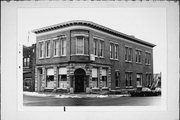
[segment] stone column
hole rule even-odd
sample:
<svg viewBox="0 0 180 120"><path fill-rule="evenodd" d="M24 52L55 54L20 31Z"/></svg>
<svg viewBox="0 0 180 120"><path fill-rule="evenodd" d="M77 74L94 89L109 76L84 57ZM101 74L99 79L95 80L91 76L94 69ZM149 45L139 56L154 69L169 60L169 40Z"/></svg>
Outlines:
<svg viewBox="0 0 180 120"><path fill-rule="evenodd" d="M43 80L39 82L40 84L40 86L41 90L39 91L44 91L44 90L46 86L46 70L44 66L42 69L42 79L40 80Z"/></svg>
<svg viewBox="0 0 180 120"><path fill-rule="evenodd" d="M57 66L52 67L54 68L54 89L58 88L57 87L57 85L58 81L57 83L58 76L57 78L58 75Z"/></svg>
<svg viewBox="0 0 180 120"><path fill-rule="evenodd" d="M108 77L107 75L108 79L107 77L108 81L107 80L108 84L109 90L111 90L111 67L108 67Z"/></svg>
<svg viewBox="0 0 180 120"><path fill-rule="evenodd" d="M71 88L70 84L71 86L70 80L69 67L67 65L66 69L67 67L67 90L69 93L70 90L70 86Z"/></svg>
<svg viewBox="0 0 180 120"><path fill-rule="evenodd" d="M92 66L90 66L89 69L89 86L91 90L92 88Z"/></svg>
<svg viewBox="0 0 180 120"><path fill-rule="evenodd" d="M99 70L99 84L100 92L102 89L102 85L103 87L102 83L103 85L102 80L102 67L100 67Z"/></svg>
<svg viewBox="0 0 180 120"><path fill-rule="evenodd" d="M35 92L39 92L38 83L39 78L38 77L39 73L38 75L38 70L36 66L35 68Z"/></svg>

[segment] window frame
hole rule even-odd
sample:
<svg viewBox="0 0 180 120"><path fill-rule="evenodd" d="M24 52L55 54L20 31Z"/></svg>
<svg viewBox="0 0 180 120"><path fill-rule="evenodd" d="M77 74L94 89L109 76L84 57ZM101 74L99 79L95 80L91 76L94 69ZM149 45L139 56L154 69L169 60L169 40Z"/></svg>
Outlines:
<svg viewBox="0 0 180 120"><path fill-rule="evenodd" d="M61 56L66 56L66 53L67 52L66 49L67 49L67 43L65 38L62 38L60 39L60 44L62 45L60 46L60 52L61 54L60 54ZM63 40L65 42L65 44L63 44ZM62 46L65 45L65 47ZM63 53L63 50L64 50L64 53ZM63 49L63 48L65 48Z"/></svg>
<svg viewBox="0 0 180 120"><path fill-rule="evenodd" d="M54 57L59 57L59 50L60 44L60 40L58 38L53 40L53 44L54 48L53 49L53 53ZM55 49L56 51L57 54L55 54ZM55 43L56 43L56 44L55 45ZM57 47L57 48L56 49L56 47Z"/></svg>
<svg viewBox="0 0 180 120"><path fill-rule="evenodd" d="M115 43L117 44L114 44L114 59L117 60L118 60L118 54L119 48L119 44Z"/></svg>
<svg viewBox="0 0 180 120"><path fill-rule="evenodd" d="M110 42L110 59L113 59L113 44L114 43Z"/></svg>
<svg viewBox="0 0 180 120"><path fill-rule="evenodd" d="M39 59L45 58L44 57L44 41L40 41L42 42L39 42ZM42 52L42 57L41 55Z"/></svg>
<svg viewBox="0 0 180 120"><path fill-rule="evenodd" d="M125 62L127 62L132 63L133 59L133 48L130 46L125 45L125 55L124 53L125 57Z"/></svg>
<svg viewBox="0 0 180 120"><path fill-rule="evenodd" d="M125 71L125 76L126 86L125 84L126 88L132 88L133 87L132 83L133 79L133 72L129 71L127 71L126 73ZM131 79L130 80L130 78L131 78Z"/></svg>
<svg viewBox="0 0 180 120"><path fill-rule="evenodd" d="M46 58L50 58L51 54L51 42L52 41L49 40L45 41L45 56ZM48 46L49 46L49 47L48 48ZM49 54L48 55L48 53L49 53Z"/></svg>
<svg viewBox="0 0 180 120"><path fill-rule="evenodd" d="M84 43L85 37L83 36L77 36L76 38L76 55L85 55L84 52L85 51L84 48ZM78 42L78 37L82 37L83 43L83 53L78 53L77 51L78 51L77 47L78 48L77 44Z"/></svg>

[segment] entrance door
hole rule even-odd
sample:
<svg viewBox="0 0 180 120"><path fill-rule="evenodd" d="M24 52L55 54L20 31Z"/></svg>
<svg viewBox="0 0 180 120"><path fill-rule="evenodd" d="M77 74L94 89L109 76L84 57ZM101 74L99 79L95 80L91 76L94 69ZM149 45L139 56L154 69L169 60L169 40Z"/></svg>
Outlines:
<svg viewBox="0 0 180 120"><path fill-rule="evenodd" d="M78 76L75 76L75 92L84 92L84 76L80 75L76 75Z"/></svg>
<svg viewBox="0 0 180 120"><path fill-rule="evenodd" d="M77 71L76 69L74 73L75 77L75 92L84 92L85 87L84 89L85 84L84 86L85 83L84 80L85 82L85 77L86 75L84 70L82 69L77 69Z"/></svg>

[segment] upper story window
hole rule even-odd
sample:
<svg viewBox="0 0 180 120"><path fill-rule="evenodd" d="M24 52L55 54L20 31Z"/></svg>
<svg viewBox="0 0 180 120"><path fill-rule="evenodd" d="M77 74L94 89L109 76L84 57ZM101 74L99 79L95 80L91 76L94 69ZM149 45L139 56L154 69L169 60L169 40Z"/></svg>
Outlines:
<svg viewBox="0 0 180 120"><path fill-rule="evenodd" d="M104 49L105 45L104 47L104 41L100 40L99 43L99 56L102 57L104 56Z"/></svg>
<svg viewBox="0 0 180 120"><path fill-rule="evenodd" d="M61 39L61 56L66 56L66 39L62 38L64 39Z"/></svg>
<svg viewBox="0 0 180 120"><path fill-rule="evenodd" d="M24 62L23 60L24 64L24 67L29 67L30 63L30 58L24 58Z"/></svg>
<svg viewBox="0 0 180 120"><path fill-rule="evenodd" d="M99 40L95 39L93 41L93 53L96 57L98 54L98 41Z"/></svg>
<svg viewBox="0 0 180 120"><path fill-rule="evenodd" d="M46 57L50 57L50 41L46 41Z"/></svg>
<svg viewBox="0 0 180 120"><path fill-rule="evenodd" d="M110 58L113 58L113 45L114 44L110 43Z"/></svg>
<svg viewBox="0 0 180 120"><path fill-rule="evenodd" d="M76 54L84 54L84 37L80 36L78 36L76 40L77 40L76 43Z"/></svg>
<svg viewBox="0 0 180 120"><path fill-rule="evenodd" d="M118 46L119 45L115 44L115 59L118 59Z"/></svg>
<svg viewBox="0 0 180 120"><path fill-rule="evenodd" d="M132 48L131 47L127 47L126 45L125 50L125 61L130 62L132 62Z"/></svg>
<svg viewBox="0 0 180 120"><path fill-rule="evenodd" d="M59 40L54 40L54 54L55 58L57 56L59 56Z"/></svg>
<svg viewBox="0 0 180 120"><path fill-rule="evenodd" d="M44 42L40 42L39 45L39 58L43 58L44 56Z"/></svg>
<svg viewBox="0 0 180 120"><path fill-rule="evenodd" d="M150 65L151 63L151 53L147 52L145 54L145 63L146 65Z"/></svg>
<svg viewBox="0 0 180 120"><path fill-rule="evenodd" d="M137 49L136 50L136 63L142 63L142 51Z"/></svg>

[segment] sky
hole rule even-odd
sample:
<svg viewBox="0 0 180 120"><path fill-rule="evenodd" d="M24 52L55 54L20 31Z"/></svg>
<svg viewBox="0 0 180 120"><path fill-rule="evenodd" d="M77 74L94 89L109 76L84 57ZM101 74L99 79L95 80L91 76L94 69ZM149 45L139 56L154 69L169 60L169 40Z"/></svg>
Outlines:
<svg viewBox="0 0 180 120"><path fill-rule="evenodd" d="M24 45L28 46L36 42L35 34L31 33L32 30L35 29L63 22L74 20L84 20L91 21L98 24L102 25L120 32L124 33L128 35L134 35L135 37L154 44L157 45L153 49L154 74L155 73L163 72L165 69L167 56L166 21L166 8L18 8L18 41Z"/></svg>

